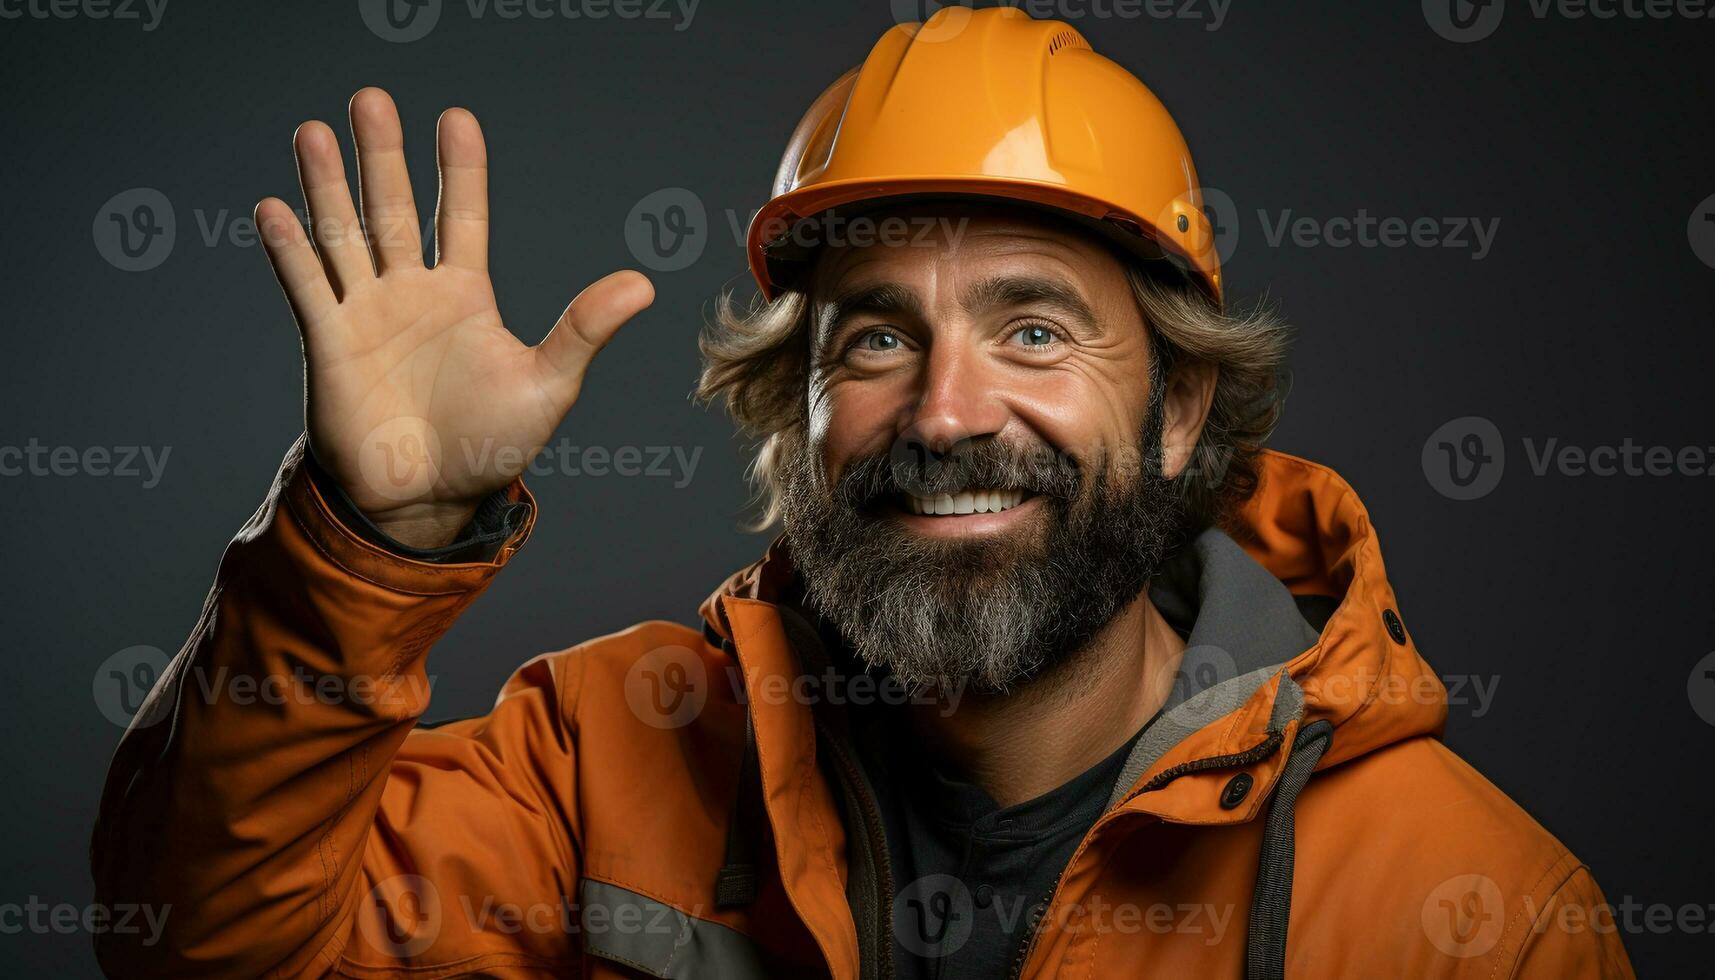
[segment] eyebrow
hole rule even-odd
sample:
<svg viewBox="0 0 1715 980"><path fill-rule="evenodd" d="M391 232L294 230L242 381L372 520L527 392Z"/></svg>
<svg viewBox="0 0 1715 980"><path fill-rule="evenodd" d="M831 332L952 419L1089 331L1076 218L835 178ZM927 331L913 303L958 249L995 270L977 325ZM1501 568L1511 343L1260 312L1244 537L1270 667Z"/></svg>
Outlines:
<svg viewBox="0 0 1715 980"><path fill-rule="evenodd" d="M892 282L851 289L824 303L817 312L817 345L825 344L842 323L860 315L922 319L923 313L922 306L916 294L904 286Z"/></svg>
<svg viewBox="0 0 1715 980"><path fill-rule="evenodd" d="M1094 329L1098 321L1091 306L1073 286L1059 279L1034 276L999 276L974 283L962 294L961 303L967 311L974 312L997 307L1043 305L1053 308L1083 328Z"/></svg>

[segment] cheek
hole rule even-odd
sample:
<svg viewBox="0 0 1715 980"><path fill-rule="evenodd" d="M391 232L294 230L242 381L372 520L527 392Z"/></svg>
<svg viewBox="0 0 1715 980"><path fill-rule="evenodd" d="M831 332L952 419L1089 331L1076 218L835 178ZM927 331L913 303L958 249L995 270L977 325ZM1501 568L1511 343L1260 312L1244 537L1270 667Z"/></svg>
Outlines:
<svg viewBox="0 0 1715 980"><path fill-rule="evenodd" d="M808 420L809 445L821 455L830 479L837 479L847 461L872 453L889 451L895 428L894 421L899 415L900 396L885 379L841 380L814 389Z"/></svg>
<svg viewBox="0 0 1715 980"><path fill-rule="evenodd" d="M1012 386L1011 399L1015 413L1060 451L1069 453L1081 459L1137 444L1147 402L1147 373L1140 369L1135 375L1117 365L1106 363L1068 363L1035 373L1029 383Z"/></svg>

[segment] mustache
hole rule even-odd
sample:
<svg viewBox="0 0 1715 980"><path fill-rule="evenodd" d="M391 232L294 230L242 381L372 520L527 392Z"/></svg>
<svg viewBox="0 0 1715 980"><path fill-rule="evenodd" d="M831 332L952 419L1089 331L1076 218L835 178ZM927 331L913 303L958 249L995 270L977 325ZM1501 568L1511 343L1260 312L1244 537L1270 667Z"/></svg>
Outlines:
<svg viewBox="0 0 1715 980"><path fill-rule="evenodd" d="M832 491L836 501L856 510L899 495L933 496L972 488L1022 490L1032 494L1069 501L1078 495L1083 483L1082 469L1075 457L1042 444L1016 445L990 438L962 441L945 453L936 453L919 443L898 442L889 451L872 453L850 461Z"/></svg>

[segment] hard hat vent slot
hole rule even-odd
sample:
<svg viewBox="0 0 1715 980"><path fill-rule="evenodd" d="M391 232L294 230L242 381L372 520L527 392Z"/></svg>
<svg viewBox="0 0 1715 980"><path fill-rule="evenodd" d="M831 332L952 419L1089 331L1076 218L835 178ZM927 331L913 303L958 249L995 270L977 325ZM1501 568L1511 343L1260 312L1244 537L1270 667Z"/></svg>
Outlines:
<svg viewBox="0 0 1715 980"><path fill-rule="evenodd" d="M1074 31L1067 30L1056 34L1050 41L1048 47L1048 53L1052 55L1063 49L1072 48L1089 50L1090 46L1084 38Z"/></svg>

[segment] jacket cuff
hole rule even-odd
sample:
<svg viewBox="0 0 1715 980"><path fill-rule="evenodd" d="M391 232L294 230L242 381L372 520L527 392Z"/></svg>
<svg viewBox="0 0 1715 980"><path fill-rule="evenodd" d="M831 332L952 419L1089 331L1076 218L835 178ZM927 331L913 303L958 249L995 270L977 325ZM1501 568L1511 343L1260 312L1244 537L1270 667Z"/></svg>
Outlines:
<svg viewBox="0 0 1715 980"><path fill-rule="evenodd" d="M300 528L326 557L347 572L395 591L416 594L448 594L480 588L523 546L533 528L536 509L534 498L519 479L483 502L478 513L459 540L441 549L415 549L393 540L367 520L338 486L316 465L308 449L307 436L300 436L286 455L279 477L283 502Z"/></svg>
<svg viewBox="0 0 1715 980"><path fill-rule="evenodd" d="M517 497L510 486L491 494L480 503L472 519L449 544L431 549L417 548L403 543L387 534L369 519L317 460L312 450L305 446L304 467L322 499L339 522L353 534L390 553L417 561L438 564L492 561L504 545L521 527L532 509L531 503Z"/></svg>

